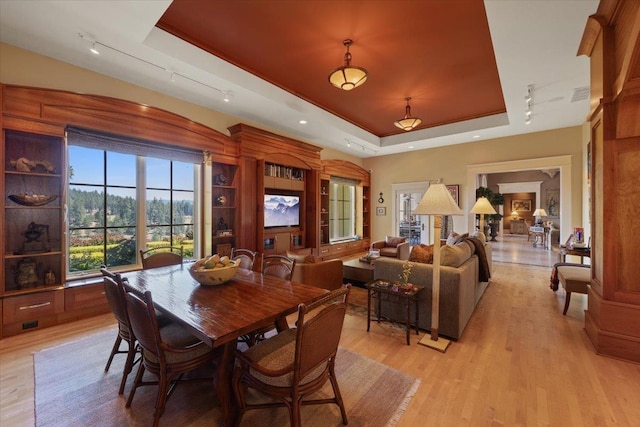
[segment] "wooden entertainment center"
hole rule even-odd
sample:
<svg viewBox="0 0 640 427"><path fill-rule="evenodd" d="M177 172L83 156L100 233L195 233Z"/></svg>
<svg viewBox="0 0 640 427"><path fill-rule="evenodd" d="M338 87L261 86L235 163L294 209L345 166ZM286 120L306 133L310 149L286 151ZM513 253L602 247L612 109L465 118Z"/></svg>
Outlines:
<svg viewBox="0 0 640 427"><path fill-rule="evenodd" d="M65 132L71 126L200 151L203 157L203 193L200 216L200 252L196 257L237 247L269 254L290 251L312 254L321 259L335 258L367 250L370 243L370 173L357 165L343 160L321 160L319 147L241 124L229 128L231 137L172 113L142 104L105 97L54 90L0 84L1 126L0 162L2 166L0 216L0 253L4 254L0 268L0 338L109 311L98 272L79 277L67 277L67 256L69 244L66 236L64 208L67 204L67 168ZM357 182L356 230L354 238L334 244L329 243L329 181L332 176L351 179ZM299 220L284 227L264 227L264 194L286 195L299 198ZM46 205L22 205L13 201L15 194L37 194L56 196ZM37 241L24 248L25 232L39 235L47 232L47 247L36 248ZM22 158L39 161L39 165L28 170L12 163ZM25 270L19 278L17 272L21 269Z"/></svg>

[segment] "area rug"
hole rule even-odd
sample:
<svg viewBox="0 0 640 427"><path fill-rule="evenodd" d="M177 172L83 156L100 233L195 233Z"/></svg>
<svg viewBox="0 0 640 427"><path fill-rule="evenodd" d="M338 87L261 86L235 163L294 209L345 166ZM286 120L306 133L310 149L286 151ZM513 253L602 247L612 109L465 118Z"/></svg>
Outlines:
<svg viewBox="0 0 640 427"><path fill-rule="evenodd" d="M123 397L117 394L125 356L117 355L108 373L104 373L104 367L116 334L115 330L92 335L80 340L34 353L35 391L35 410L36 426L151 426L156 386L139 387L130 410L124 407L133 379L131 374ZM349 426L395 426L420 384L420 380L353 352L340 348L336 363L336 373L347 411ZM210 383L183 383L178 386L168 402L160 424L168 426L173 425L206 426L219 425L220 411ZM337 405L313 405L302 407L303 426L338 426L343 425ZM242 421L242 426L262 426L277 427L289 425L287 409L283 408L248 411ZM318 393L330 396L332 388L328 385Z"/></svg>

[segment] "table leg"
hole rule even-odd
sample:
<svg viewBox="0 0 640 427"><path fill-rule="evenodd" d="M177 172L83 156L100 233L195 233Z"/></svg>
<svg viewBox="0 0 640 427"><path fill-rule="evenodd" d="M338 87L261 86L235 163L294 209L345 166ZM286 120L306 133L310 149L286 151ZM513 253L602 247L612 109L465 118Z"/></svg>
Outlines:
<svg viewBox="0 0 640 427"><path fill-rule="evenodd" d="M368 288L367 293L368 294L367 299L367 332L371 331L370 330L370 324L371 304L371 297L372 297L370 288Z"/></svg>
<svg viewBox="0 0 640 427"><path fill-rule="evenodd" d="M406 300L406 307L407 311L406 316L406 337L407 345L410 345L410 329L411 331L410 322L410 313L411 303L410 298L405 298Z"/></svg>
<svg viewBox="0 0 640 427"><path fill-rule="evenodd" d="M419 328L418 324L419 318L419 305L417 296L416 295L415 302L415 323L416 335L419 335Z"/></svg>
<svg viewBox="0 0 640 427"><path fill-rule="evenodd" d="M215 386L217 398L222 410L222 419L219 426L230 427L235 425L235 419L237 415L235 408L235 403L232 385L233 369L235 361L235 352L237 345L237 339L224 344L222 359L218 368L218 377Z"/></svg>

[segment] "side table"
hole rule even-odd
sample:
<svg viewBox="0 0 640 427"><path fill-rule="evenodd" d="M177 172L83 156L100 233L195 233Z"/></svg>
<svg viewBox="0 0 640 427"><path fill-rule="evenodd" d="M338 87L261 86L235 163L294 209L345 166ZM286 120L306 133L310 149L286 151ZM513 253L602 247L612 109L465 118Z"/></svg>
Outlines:
<svg viewBox="0 0 640 427"><path fill-rule="evenodd" d="M399 282L381 279L377 279L366 284L368 296L367 311L367 333L370 329L371 311L372 298L377 300L377 321L386 320L393 321L390 319L382 319L381 314L381 304L383 300L398 305L404 305L406 308L406 316L405 320L407 345L410 345L411 316L411 305L414 304L415 316L414 324L417 336L419 333L418 323L419 313L418 295L423 289L423 287L414 285L410 288L405 287Z"/></svg>

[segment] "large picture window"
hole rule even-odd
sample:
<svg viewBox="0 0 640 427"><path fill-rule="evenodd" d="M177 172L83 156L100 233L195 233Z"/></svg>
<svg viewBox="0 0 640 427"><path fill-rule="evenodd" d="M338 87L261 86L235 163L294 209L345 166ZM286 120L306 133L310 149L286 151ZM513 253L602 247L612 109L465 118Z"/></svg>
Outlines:
<svg viewBox="0 0 640 427"><path fill-rule="evenodd" d="M330 200L329 204L330 212L329 218L330 228L330 240L333 242L353 238L356 233L356 188L357 182L353 180L343 178L331 177L330 182L329 196Z"/></svg>
<svg viewBox="0 0 640 427"><path fill-rule="evenodd" d="M68 214L68 271L70 275L96 271L103 264L109 267L138 266L138 251L156 246L170 245L183 246L185 256L192 256L194 252L194 216L199 168L193 161L179 161L166 158L172 156L170 150L165 148L159 151L147 150L142 146L103 143L101 147L96 147L95 140L80 133L69 138L68 157L69 161ZM141 151L149 151L165 158L140 155ZM184 157L178 151L174 157Z"/></svg>

